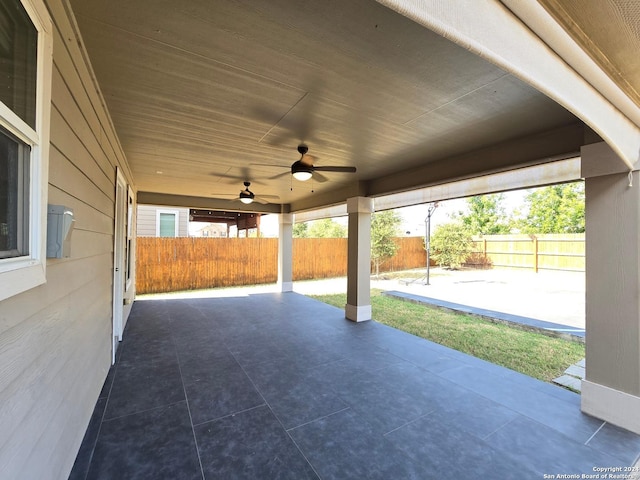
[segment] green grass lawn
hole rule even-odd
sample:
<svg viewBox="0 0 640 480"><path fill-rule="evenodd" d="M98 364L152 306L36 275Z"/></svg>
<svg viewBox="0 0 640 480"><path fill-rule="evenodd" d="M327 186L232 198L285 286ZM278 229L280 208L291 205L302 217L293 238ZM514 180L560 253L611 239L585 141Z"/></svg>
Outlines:
<svg viewBox="0 0 640 480"><path fill-rule="evenodd" d="M492 322L473 316L428 306L415 304L384 296L379 290L372 290L372 318L379 322L488 361L503 366L544 381L549 381L561 375L567 367L583 358L585 354L584 344L547 336ZM332 295L312 295L311 297L332 305L343 308L346 302L346 294L334 294Z"/></svg>

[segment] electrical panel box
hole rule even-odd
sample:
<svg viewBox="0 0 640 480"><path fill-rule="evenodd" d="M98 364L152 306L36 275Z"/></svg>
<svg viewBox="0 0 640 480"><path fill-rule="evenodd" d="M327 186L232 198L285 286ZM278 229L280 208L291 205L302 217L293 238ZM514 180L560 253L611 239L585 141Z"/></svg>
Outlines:
<svg viewBox="0 0 640 480"><path fill-rule="evenodd" d="M71 239L71 235L75 221L73 210L67 207L60 205L52 205L48 205L47 226L47 258L66 258L70 256Z"/></svg>

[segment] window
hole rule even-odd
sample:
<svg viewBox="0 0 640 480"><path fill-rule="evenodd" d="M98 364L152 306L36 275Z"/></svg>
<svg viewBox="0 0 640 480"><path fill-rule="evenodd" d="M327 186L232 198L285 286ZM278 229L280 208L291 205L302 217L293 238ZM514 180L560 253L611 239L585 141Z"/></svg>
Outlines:
<svg viewBox="0 0 640 480"><path fill-rule="evenodd" d="M157 210L156 235L158 237L178 237L178 228L179 214L178 210Z"/></svg>
<svg viewBox="0 0 640 480"><path fill-rule="evenodd" d="M45 282L46 223L47 181L46 175L48 162L50 100L52 61L52 24L42 0L6 0L0 3L0 300L34 287Z"/></svg>
<svg viewBox="0 0 640 480"><path fill-rule="evenodd" d="M36 102L37 41L37 31L27 12L19 0L0 3L0 67L0 100L29 126L35 130Z"/></svg>
<svg viewBox="0 0 640 480"><path fill-rule="evenodd" d="M9 134L6 130L0 127L0 258L4 258L25 256L29 254L29 199L30 147Z"/></svg>

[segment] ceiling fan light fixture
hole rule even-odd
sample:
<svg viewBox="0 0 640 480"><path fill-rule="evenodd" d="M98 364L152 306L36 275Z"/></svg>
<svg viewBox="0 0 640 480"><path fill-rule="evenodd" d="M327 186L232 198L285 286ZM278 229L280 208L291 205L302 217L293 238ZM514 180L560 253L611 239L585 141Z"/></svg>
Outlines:
<svg viewBox="0 0 640 480"><path fill-rule="evenodd" d="M295 179L301 181L305 181L309 180L312 176L312 173L309 171L297 171L299 172L294 172L293 175Z"/></svg>
<svg viewBox="0 0 640 480"><path fill-rule="evenodd" d="M253 202L255 197L254 193L249 190L250 182L246 181L244 182L245 190L240 192L239 197L240 201L245 204L249 204Z"/></svg>
<svg viewBox="0 0 640 480"><path fill-rule="evenodd" d="M293 177L297 180L301 181L305 181L309 180L312 176L313 171L311 167L304 164L299 160L292 165L291 170Z"/></svg>

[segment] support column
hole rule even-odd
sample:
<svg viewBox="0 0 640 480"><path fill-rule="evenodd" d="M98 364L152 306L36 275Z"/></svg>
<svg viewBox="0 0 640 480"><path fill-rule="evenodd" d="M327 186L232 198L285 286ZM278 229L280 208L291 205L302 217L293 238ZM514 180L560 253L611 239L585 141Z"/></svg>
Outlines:
<svg viewBox="0 0 640 480"><path fill-rule="evenodd" d="M370 290L371 260L370 244L371 232L371 215L373 211L373 199L364 197L355 197L347 200L348 224L348 258L347 303L345 307L345 315L347 319L358 322L372 319L371 309Z"/></svg>
<svg viewBox="0 0 640 480"><path fill-rule="evenodd" d="M597 148L583 148L582 159L586 185L586 378L582 384L582 411L611 423L640 434L640 334L640 177L637 170L632 173L632 187L628 172L603 174L589 177L589 165L598 165L599 169L610 163L608 157L614 153L603 154L604 150Z"/></svg>
<svg viewBox="0 0 640 480"><path fill-rule="evenodd" d="M278 253L278 286L281 292L289 292L293 290L292 269L292 256L293 234L293 214L279 214L279 230Z"/></svg>

